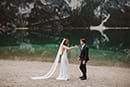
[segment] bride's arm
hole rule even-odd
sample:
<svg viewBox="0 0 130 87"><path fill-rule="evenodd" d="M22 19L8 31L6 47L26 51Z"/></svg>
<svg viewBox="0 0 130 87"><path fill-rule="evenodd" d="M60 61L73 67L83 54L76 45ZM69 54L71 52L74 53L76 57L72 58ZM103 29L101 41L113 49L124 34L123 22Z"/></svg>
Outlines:
<svg viewBox="0 0 130 87"><path fill-rule="evenodd" d="M67 50L71 50L75 48L78 48L78 46L74 46L70 47L63 45L63 48Z"/></svg>

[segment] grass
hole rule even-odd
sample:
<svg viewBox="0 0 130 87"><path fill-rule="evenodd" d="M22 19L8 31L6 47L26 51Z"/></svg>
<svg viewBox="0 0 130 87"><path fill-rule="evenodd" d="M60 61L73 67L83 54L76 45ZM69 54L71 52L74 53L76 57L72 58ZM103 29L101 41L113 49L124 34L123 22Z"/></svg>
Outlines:
<svg viewBox="0 0 130 87"><path fill-rule="evenodd" d="M49 61L49 62L54 60L56 55L56 53L59 47L57 44L52 44L40 45L36 45L26 44L24 43L19 46L10 46L0 47L0 59L4 59L19 60L23 60L40 61ZM104 50L91 49L91 47L89 53L90 61L88 63L91 65L102 65L115 66L130 67L130 56L129 56L130 54L126 54L121 52L108 51ZM80 63L77 60L78 57L80 53L80 49L73 49L75 50L68 51L68 56L70 63Z"/></svg>

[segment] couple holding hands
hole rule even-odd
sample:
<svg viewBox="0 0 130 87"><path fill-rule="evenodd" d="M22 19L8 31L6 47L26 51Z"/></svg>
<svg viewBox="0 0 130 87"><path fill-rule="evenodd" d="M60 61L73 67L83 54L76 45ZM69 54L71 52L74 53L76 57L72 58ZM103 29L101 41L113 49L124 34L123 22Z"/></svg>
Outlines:
<svg viewBox="0 0 130 87"><path fill-rule="evenodd" d="M59 61L60 60L61 60L60 63L60 68L58 77L55 79L60 80L68 80L70 79L69 70L69 64L67 55L67 51L70 50L77 48L78 48L77 44L76 46L69 47L68 45L69 41L70 40L64 39L63 40L61 43L58 51L54 62L47 74L43 75L44 76L32 77L33 80L42 79L47 79L51 77L54 73L58 65ZM87 78L87 70L86 65L89 59L88 52L89 54L89 49L86 43L86 40L84 39L80 39L81 49L80 55L78 59L80 62L80 68L79 66L81 73L82 71L82 76L79 78L82 80L86 80Z"/></svg>

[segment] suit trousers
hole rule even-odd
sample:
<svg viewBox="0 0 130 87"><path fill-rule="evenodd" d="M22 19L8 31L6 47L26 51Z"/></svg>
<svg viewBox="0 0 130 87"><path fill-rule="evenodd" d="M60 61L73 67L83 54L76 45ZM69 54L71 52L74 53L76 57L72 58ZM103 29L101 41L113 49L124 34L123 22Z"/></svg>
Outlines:
<svg viewBox="0 0 130 87"><path fill-rule="evenodd" d="M81 71L84 78L88 77L86 75L87 71L86 64L87 61L86 60L84 65L83 62L83 60L81 60L80 67L79 67Z"/></svg>

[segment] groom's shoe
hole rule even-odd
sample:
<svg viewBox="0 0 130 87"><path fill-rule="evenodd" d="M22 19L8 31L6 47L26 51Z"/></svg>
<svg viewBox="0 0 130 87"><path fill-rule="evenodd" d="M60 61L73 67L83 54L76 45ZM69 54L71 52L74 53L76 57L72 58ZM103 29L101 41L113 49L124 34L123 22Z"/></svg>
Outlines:
<svg viewBox="0 0 130 87"><path fill-rule="evenodd" d="M81 80L87 80L87 77L82 77Z"/></svg>
<svg viewBox="0 0 130 87"><path fill-rule="evenodd" d="M80 79L84 77L82 76L78 78L80 78Z"/></svg>
<svg viewBox="0 0 130 87"><path fill-rule="evenodd" d="M87 78L81 78L81 80L87 80Z"/></svg>

